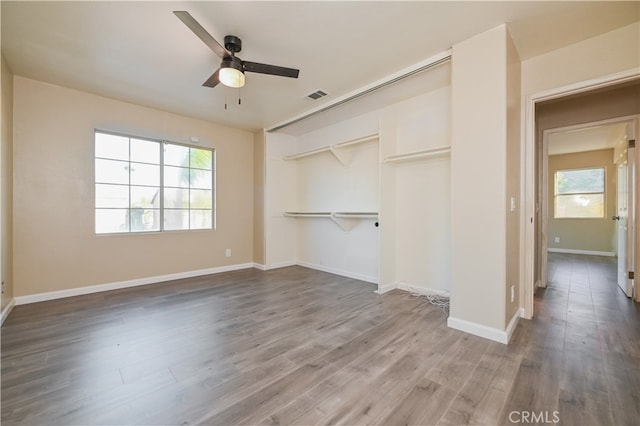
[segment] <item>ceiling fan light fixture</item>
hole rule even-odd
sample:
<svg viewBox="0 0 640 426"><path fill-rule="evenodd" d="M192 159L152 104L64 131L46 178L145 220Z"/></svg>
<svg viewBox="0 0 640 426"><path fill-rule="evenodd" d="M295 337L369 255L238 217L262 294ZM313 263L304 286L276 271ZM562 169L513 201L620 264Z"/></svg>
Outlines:
<svg viewBox="0 0 640 426"><path fill-rule="evenodd" d="M220 66L219 77L220 82L229 87L235 88L239 88L244 86L245 82L245 76L243 71L241 62L234 57L228 60L224 60Z"/></svg>

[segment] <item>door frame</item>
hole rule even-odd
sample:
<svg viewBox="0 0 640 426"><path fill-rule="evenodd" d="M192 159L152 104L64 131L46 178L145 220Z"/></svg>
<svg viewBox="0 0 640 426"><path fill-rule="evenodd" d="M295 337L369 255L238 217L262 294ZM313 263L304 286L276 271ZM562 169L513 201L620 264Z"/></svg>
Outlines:
<svg viewBox="0 0 640 426"><path fill-rule="evenodd" d="M525 117L524 136L524 147L521 158L522 181L522 191L524 202L521 218L521 256L520 260L521 280L521 290L524 297L522 301L523 317L529 319L533 318L534 309L535 273L535 258L536 254L535 235L538 230L535 225L537 200L536 195L536 123L535 108L537 103L608 87L640 78L640 73L637 68L626 71L547 90L526 96L524 112ZM636 246L636 264L638 264L637 256L639 251Z"/></svg>
<svg viewBox="0 0 640 426"><path fill-rule="evenodd" d="M605 125L624 123L634 128L634 133L640 119L640 115L627 115L613 118L548 129L544 130L541 149L541 157L540 171L541 175L539 181L542 186L540 190L541 198L539 201L540 222L541 234L539 253L540 259L540 281L536 283L536 287L547 288L548 275L548 251L545 249L548 245L549 208L550 210L549 199L549 138L551 134L584 129Z"/></svg>

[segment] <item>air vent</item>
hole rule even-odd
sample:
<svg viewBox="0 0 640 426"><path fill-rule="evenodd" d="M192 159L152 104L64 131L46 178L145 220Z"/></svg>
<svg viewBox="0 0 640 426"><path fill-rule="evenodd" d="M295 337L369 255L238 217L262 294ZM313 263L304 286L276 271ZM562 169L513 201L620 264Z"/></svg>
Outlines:
<svg viewBox="0 0 640 426"><path fill-rule="evenodd" d="M312 100L316 100L327 95L327 93L322 90L317 90L317 91L310 94L306 96L306 98Z"/></svg>

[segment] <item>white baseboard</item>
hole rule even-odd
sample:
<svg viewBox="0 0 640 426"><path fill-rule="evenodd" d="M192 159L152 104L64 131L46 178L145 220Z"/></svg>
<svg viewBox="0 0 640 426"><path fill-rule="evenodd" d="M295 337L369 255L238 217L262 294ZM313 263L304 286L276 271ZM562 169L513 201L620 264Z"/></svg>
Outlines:
<svg viewBox="0 0 640 426"><path fill-rule="evenodd" d="M298 264L294 261L284 261L282 262L273 263L269 265L265 265L259 264L261 265L257 268L266 271L270 270L275 269L293 266L295 266Z"/></svg>
<svg viewBox="0 0 640 426"><path fill-rule="evenodd" d="M524 317L524 309L520 307L514 314L505 330L501 330L496 328L490 327L469 321L449 316L447 322L448 327L504 344L508 344L509 341L516 327L520 317Z"/></svg>
<svg viewBox="0 0 640 426"><path fill-rule="evenodd" d="M598 251L582 250L574 249L552 248L548 248L548 252L563 253L570 254L574 254L591 255L598 256L615 257L616 253L612 252Z"/></svg>
<svg viewBox="0 0 640 426"><path fill-rule="evenodd" d="M417 286L402 282L396 284L398 289L421 295L437 295L439 296L450 297L450 293L444 290L440 290Z"/></svg>
<svg viewBox="0 0 640 426"><path fill-rule="evenodd" d="M508 325L507 324L506 332L507 336L506 341L507 345L511 339L512 335L515 330L520 318L525 316L524 315L524 308L519 308L514 314L511 319Z"/></svg>
<svg viewBox="0 0 640 426"><path fill-rule="evenodd" d="M0 323L1 326L5 321L9 315L11 311L15 305L15 298L12 298L7 304L3 310L2 308Z"/></svg>
<svg viewBox="0 0 640 426"><path fill-rule="evenodd" d="M393 290L397 289L417 294L424 295L435 295L447 297L450 297L450 292L443 290L439 290L417 286L409 284L402 282L397 282L380 286L376 293L383 294Z"/></svg>
<svg viewBox="0 0 640 426"><path fill-rule="evenodd" d="M35 294L23 296L18 296L14 298L16 305L21 305L63 298L107 291L112 290L139 286L198 276L213 274L244 269L253 268L254 263L246 263L203 269L150 277L95 285L70 289Z"/></svg>
<svg viewBox="0 0 640 426"><path fill-rule="evenodd" d="M266 271L267 269L266 265L262 264L261 264L254 262L252 267L258 269L262 271Z"/></svg>
<svg viewBox="0 0 640 426"><path fill-rule="evenodd" d="M297 262L298 265L312 269L318 270L346 277L368 282L375 284L379 283L378 282L377 277L374 277L362 274L354 273L350 272L327 267L323 265L319 265L305 262Z"/></svg>
<svg viewBox="0 0 640 426"><path fill-rule="evenodd" d="M379 285L378 291L377 289L374 293L383 294L393 290L397 289L398 287L397 283L390 283L392 284Z"/></svg>
<svg viewBox="0 0 640 426"><path fill-rule="evenodd" d="M447 321L447 326L451 328L501 343L506 344L508 340L506 331L465 320L450 316Z"/></svg>

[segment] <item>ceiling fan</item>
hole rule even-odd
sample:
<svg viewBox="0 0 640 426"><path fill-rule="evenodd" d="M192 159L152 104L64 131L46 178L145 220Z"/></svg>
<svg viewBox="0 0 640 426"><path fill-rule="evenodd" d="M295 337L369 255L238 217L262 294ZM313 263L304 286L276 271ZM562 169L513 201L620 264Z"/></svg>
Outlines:
<svg viewBox="0 0 640 426"><path fill-rule="evenodd" d="M250 72L294 78L298 78L299 73L298 69L289 68L241 60L235 54L241 51L242 45L241 39L232 35L225 36L224 41L224 47L218 43L187 11L174 11L173 13L197 36L215 53L222 59L220 66L203 85L209 87L215 87L218 83L222 83L227 86L236 88L241 87L245 84L245 72Z"/></svg>

